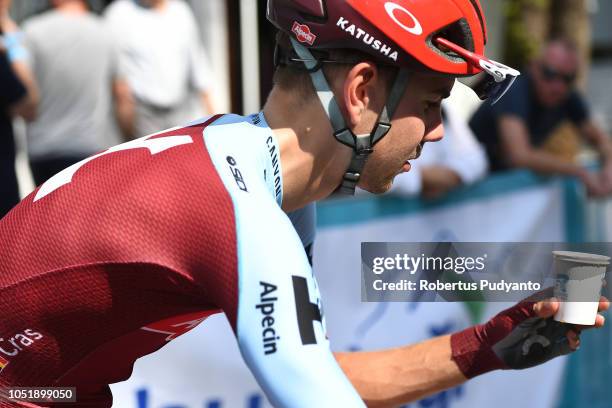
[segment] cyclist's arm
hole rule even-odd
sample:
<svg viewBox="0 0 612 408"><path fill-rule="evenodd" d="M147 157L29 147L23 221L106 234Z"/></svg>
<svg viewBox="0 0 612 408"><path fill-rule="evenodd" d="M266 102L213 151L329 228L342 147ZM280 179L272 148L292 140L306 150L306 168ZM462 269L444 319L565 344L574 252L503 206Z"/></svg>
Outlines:
<svg viewBox="0 0 612 408"><path fill-rule="evenodd" d="M236 330L240 350L247 364L273 405L279 407L362 407L363 402L340 368L331 351L325 335L324 319L321 315L319 292L301 242L286 216L279 209L272 215L269 208L259 208L255 200L237 203L239 242L239 294Z"/></svg>
<svg viewBox="0 0 612 408"><path fill-rule="evenodd" d="M363 407L363 402L340 368L331 351L325 333L318 288L299 236L277 201L278 192L274 185L283 186L275 174L281 170L275 167L269 153L278 151L268 127L257 127L252 118L245 120L239 117L229 116L220 119L204 132L207 150L232 200L236 238L237 275L213 288L216 293L228 293L214 301L225 311L236 334L242 356L272 404L277 407ZM305 242L310 241L305 234Z"/></svg>
<svg viewBox="0 0 612 408"><path fill-rule="evenodd" d="M544 300L536 302L534 297L501 312L486 323L470 327L460 332L436 338L411 346L373 352L337 353L336 357L342 368L364 400L372 407L392 407L413 401L442 390L462 383L468 379L498 369L523 369L539 365L553 358L575 351L580 344L579 337L581 328L554 321L552 317L560 307L557 301ZM602 297L598 311L608 310L609 302ZM595 325L586 328L603 326L603 316L598 316ZM540 300L547 295L542 292L538 294Z"/></svg>
<svg viewBox="0 0 612 408"><path fill-rule="evenodd" d="M451 358L452 354L449 335L431 339L414 345L381 351L342 353L335 353L336 358L344 372L369 407L392 407L414 401L465 382L466 378Z"/></svg>
<svg viewBox="0 0 612 408"><path fill-rule="evenodd" d="M411 346L384 351L349 353L334 353L341 367L368 406L391 406L423 398L428 395L463 383L466 379L451 358L450 336L444 336ZM300 237L305 248L309 248L314 238L314 204L288 215ZM380 377L371 375L377 372L381 373Z"/></svg>

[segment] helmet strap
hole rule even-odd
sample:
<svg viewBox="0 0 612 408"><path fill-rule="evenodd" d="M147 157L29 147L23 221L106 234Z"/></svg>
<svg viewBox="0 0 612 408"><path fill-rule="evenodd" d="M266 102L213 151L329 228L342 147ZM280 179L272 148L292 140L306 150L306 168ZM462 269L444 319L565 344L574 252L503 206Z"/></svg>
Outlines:
<svg viewBox="0 0 612 408"><path fill-rule="evenodd" d="M312 54L309 49L305 47L293 38L290 38L295 51L302 60L311 77L313 85L334 131L334 136L337 141L353 149L351 162L345 173L341 184L336 191L336 195L353 196L368 158L373 151L374 145L382 139L391 129L391 120L407 87L409 76L409 71L405 69L400 69L383 110L379 116L378 121L370 134L355 135L353 131L348 128L319 62Z"/></svg>

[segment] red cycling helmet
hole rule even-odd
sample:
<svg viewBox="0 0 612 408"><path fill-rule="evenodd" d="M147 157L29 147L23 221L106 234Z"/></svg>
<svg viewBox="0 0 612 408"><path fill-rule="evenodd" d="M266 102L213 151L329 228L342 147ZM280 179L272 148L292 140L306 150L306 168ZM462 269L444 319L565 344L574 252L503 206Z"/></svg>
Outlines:
<svg viewBox="0 0 612 408"><path fill-rule="evenodd" d="M353 159L340 189L349 194L353 193L367 159L375 144L387 134L391 126L390 119L406 87L410 71L424 71L460 77L484 73L473 89L481 99L491 99L494 103L502 97L520 73L513 69L483 57L487 36L485 18L478 0L268 0L267 17L276 27L290 36L296 56L286 56L282 63L302 63L311 74L313 82L334 129L336 140L355 149ZM338 109L321 68L322 63L343 61L330 61L316 54L327 49L355 49L370 55L376 63L400 67L397 80L376 126L369 135L354 135L346 126Z"/></svg>
<svg viewBox="0 0 612 408"><path fill-rule="evenodd" d="M413 68L415 60L432 71L456 75L472 75L481 71L464 60L441 50L433 40L437 37L443 37L476 54L483 54L486 41L485 20L478 0L347 0L337 1L309 0L269 0L268 5L268 19L280 29L295 35L297 39L308 47L317 49L334 48L356 49L371 55L381 63Z"/></svg>
<svg viewBox="0 0 612 408"><path fill-rule="evenodd" d="M457 76L470 76L486 71L489 75L488 81L479 81L479 88L475 90L482 99L493 98L494 103L505 93L519 73L510 68L483 57L487 37L486 22L479 0L312 0L269 0L267 12L269 20L279 29L293 36L303 45L311 49L355 49L370 55L379 63L412 69L429 71Z"/></svg>

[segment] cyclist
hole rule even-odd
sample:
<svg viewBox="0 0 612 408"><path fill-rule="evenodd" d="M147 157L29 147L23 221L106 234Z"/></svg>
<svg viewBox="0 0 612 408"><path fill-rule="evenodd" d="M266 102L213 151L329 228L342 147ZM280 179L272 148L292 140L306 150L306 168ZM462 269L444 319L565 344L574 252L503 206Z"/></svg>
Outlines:
<svg viewBox="0 0 612 408"><path fill-rule="evenodd" d="M398 172L410 170L407 160L416 158L424 142L441 139L440 101L449 94L456 77L482 73L484 77L477 90L481 97L499 98L518 72L482 57L487 32L478 0L269 0L268 17L280 30L275 87L262 113L244 117L233 115L216 116L110 148L57 174L29 196L0 223L0 307L4 314L0 324L0 386L76 386L80 406L109 406L113 400L108 385L129 378L133 362L201 323L213 313L224 312L235 332L242 355L273 405L291 407L347 407L395 405L422 397L493 369L530 367L579 347L579 329L551 321L558 304L553 301L523 302L493 318L487 324L412 346L378 352L331 354L326 336L318 289L300 239L285 213L305 206L336 191L351 193L357 185L375 193L387 190Z"/></svg>

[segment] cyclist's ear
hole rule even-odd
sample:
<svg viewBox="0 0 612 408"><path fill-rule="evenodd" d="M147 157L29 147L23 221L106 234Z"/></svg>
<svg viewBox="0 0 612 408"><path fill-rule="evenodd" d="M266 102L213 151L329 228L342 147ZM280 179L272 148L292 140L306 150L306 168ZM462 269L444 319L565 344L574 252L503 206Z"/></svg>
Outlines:
<svg viewBox="0 0 612 408"><path fill-rule="evenodd" d="M347 72L343 88L343 100L346 111L347 121L351 127L357 127L362 120L364 114L369 108L372 109L371 102L375 99L373 93L380 89L385 89L381 86L377 86L377 82L381 81L376 65L370 62L362 62L355 65Z"/></svg>

